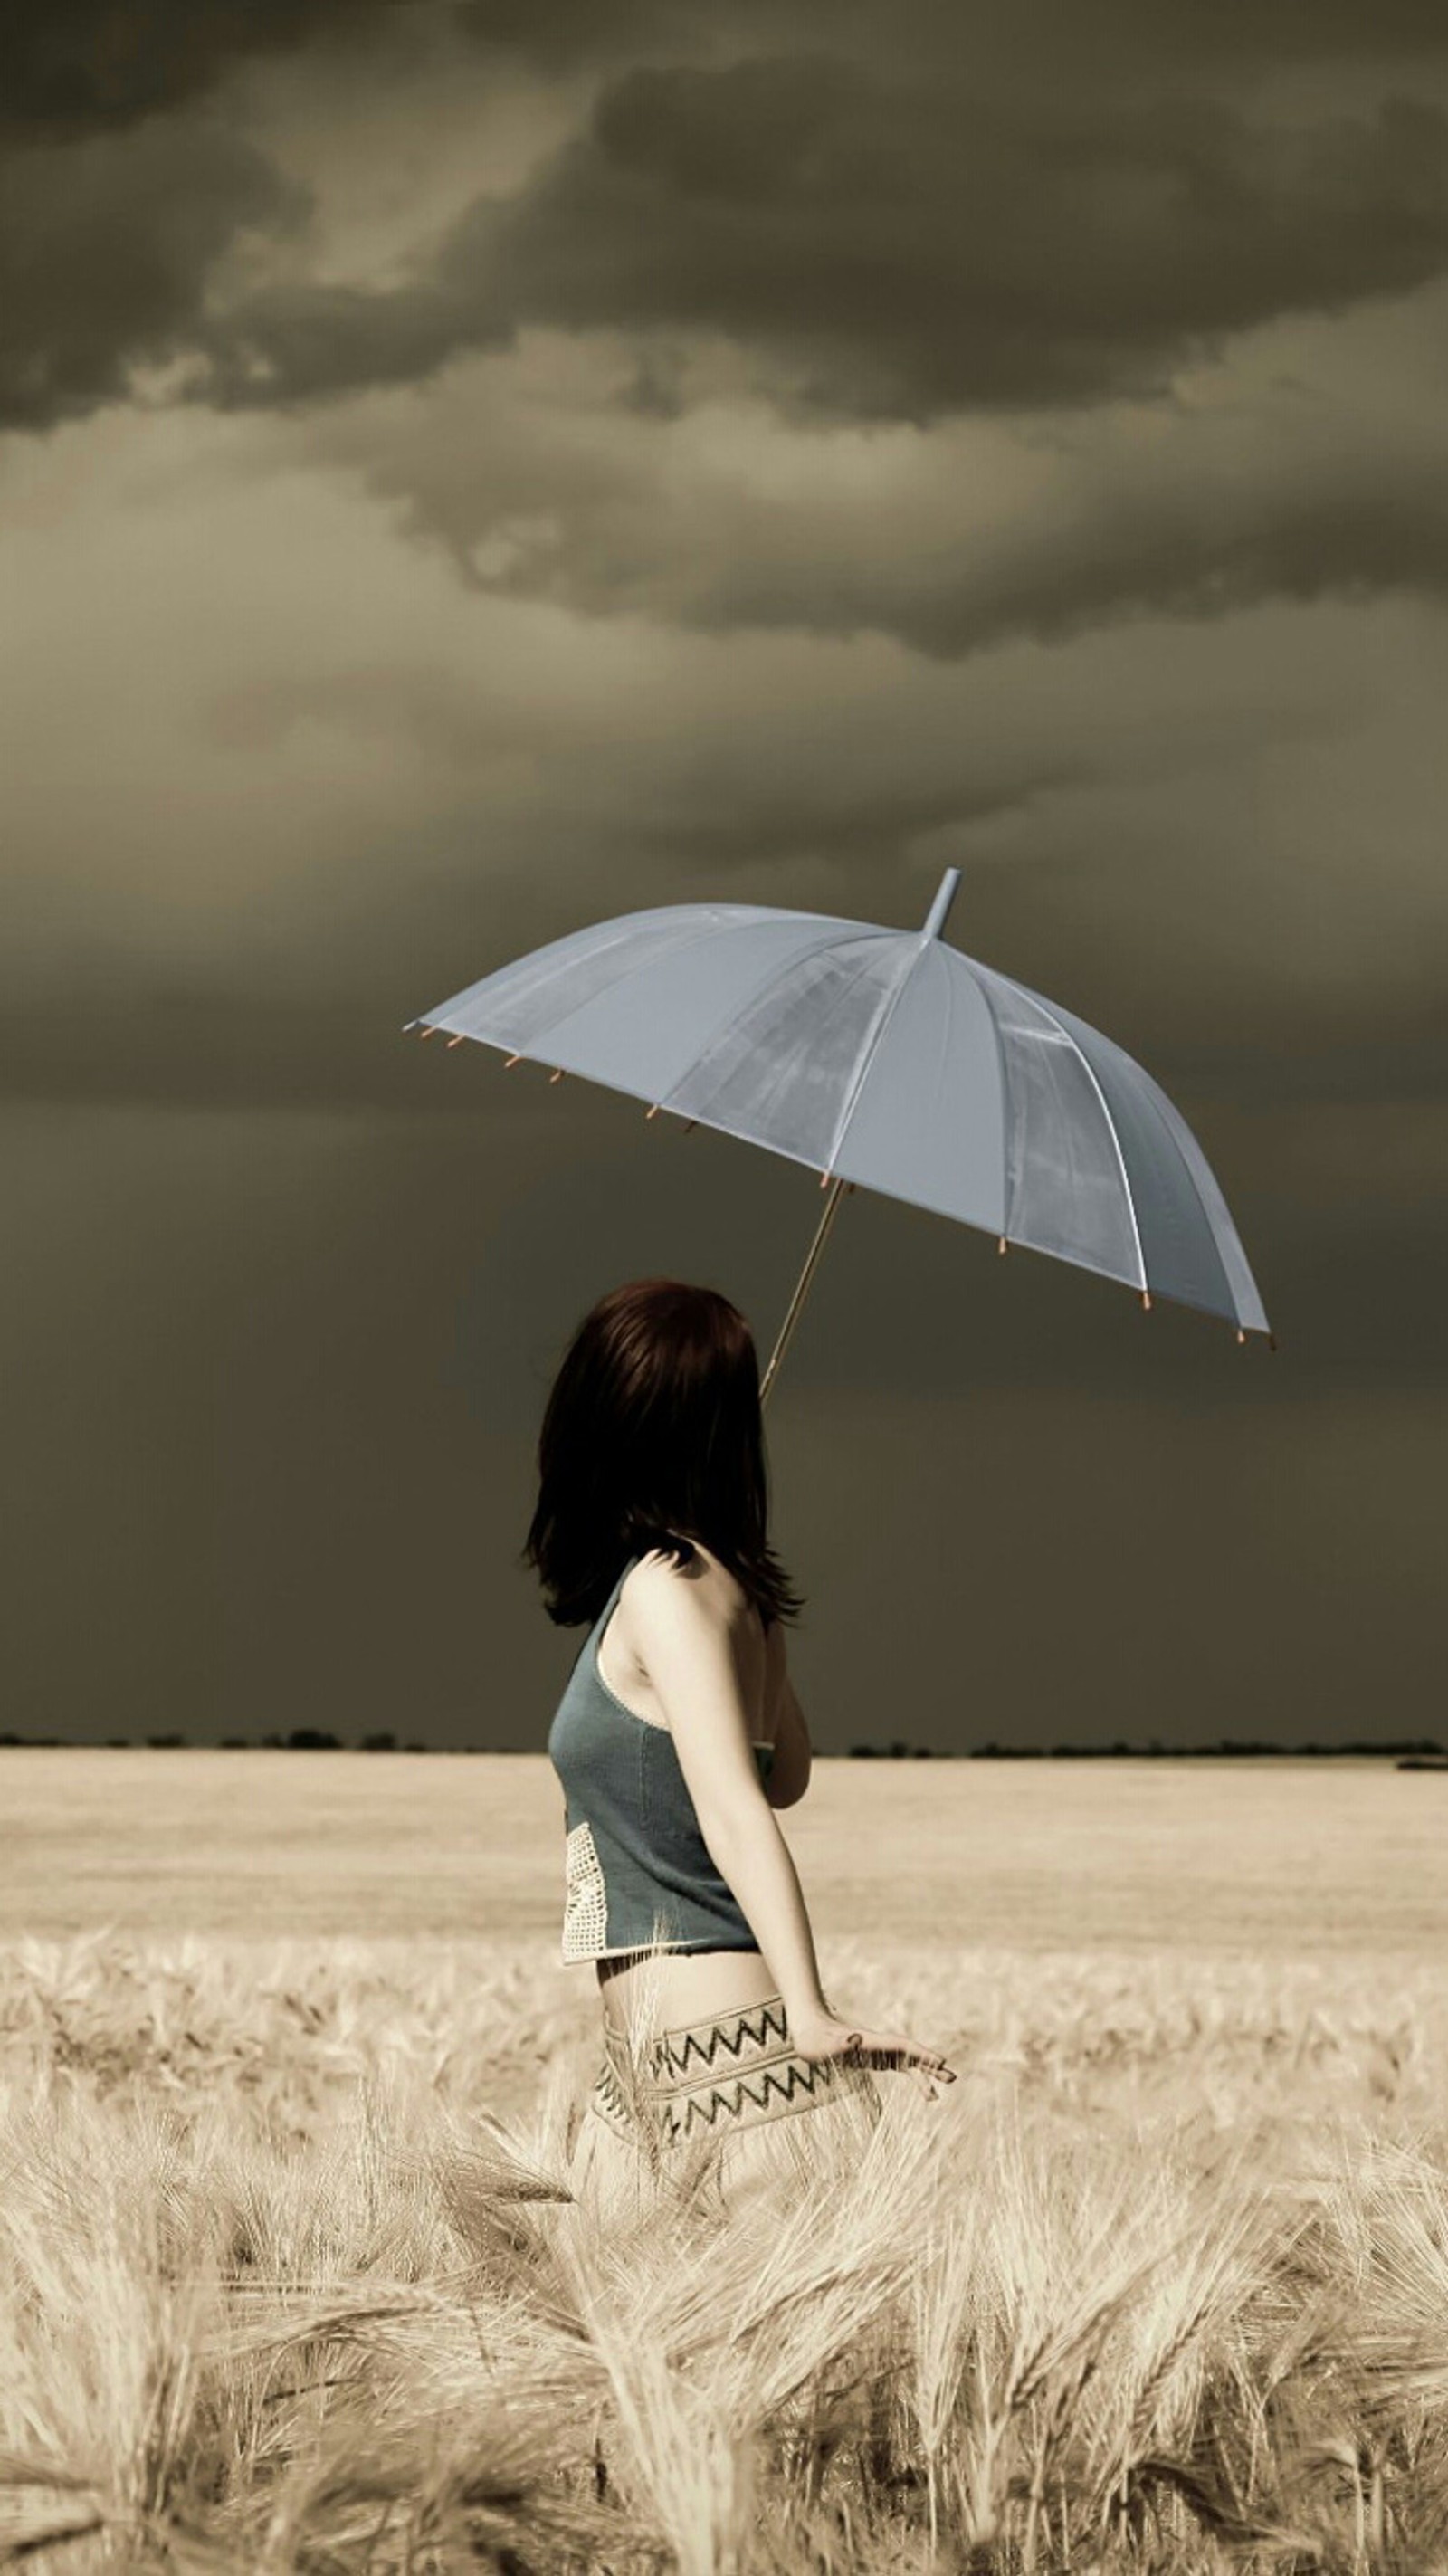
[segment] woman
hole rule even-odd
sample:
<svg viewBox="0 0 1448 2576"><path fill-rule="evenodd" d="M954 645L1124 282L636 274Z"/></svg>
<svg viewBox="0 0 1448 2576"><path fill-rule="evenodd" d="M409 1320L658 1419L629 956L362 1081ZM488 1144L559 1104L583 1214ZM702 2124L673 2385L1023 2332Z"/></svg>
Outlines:
<svg viewBox="0 0 1448 2576"><path fill-rule="evenodd" d="M833 2011L822 1991L804 1897L774 1810L795 1804L809 1786L811 1742L786 1669L784 1625L802 1606L771 1547L757 1359L747 1322L721 1294L655 1278L607 1294L577 1328L548 1399L539 1444L540 1493L522 1558L538 1572L553 1621L589 1627L550 1729L549 1751L566 1795L565 1960L596 1960L603 2010L603 2055L571 2169L577 2195L610 2203L667 2182L689 2189L711 2174L734 2206L749 2188L815 2170L826 2152L856 2158L881 2112L867 2062L907 2067L930 2099L952 2075L938 2052Z"/></svg>

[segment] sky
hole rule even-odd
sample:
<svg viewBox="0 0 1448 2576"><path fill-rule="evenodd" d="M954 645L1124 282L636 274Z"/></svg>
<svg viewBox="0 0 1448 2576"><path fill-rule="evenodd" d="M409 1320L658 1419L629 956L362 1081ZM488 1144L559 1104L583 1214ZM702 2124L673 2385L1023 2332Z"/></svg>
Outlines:
<svg viewBox="0 0 1448 2576"><path fill-rule="evenodd" d="M820 1208L810 1174L723 1136L644 1121L635 1102L402 1030L496 966L589 922L667 902L761 902L917 927L947 865L962 871L947 938L1103 1029L1154 1073L1192 1124L1232 1206L1279 1348L1060 1265L863 1192L845 1201L767 1414L775 1541L807 1603L790 1666L820 1746L1442 1736L1441 1466L1448 1429L1448 878L1442 842L1448 557L1448 18L1418 0L717 0L15 0L0 91L0 1128L5 1731L72 1738L391 1732L428 1745L539 1747L574 1652L521 1563L541 1406L573 1325L606 1288L648 1274L707 1282L744 1308L766 1359Z"/></svg>

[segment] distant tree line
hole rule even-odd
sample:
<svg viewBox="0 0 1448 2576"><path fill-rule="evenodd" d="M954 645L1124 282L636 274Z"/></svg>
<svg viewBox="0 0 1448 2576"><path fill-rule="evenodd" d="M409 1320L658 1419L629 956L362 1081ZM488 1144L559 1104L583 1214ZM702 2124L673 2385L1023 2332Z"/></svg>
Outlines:
<svg viewBox="0 0 1448 2576"><path fill-rule="evenodd" d="M851 1759L956 1758L979 1760L1187 1759L1263 1757L1292 1758L1331 1758L1341 1756L1411 1757L1431 1760L1447 1758L1444 1745L1433 1739L1390 1739L1290 1745L1268 1740L1224 1738L1208 1743L1174 1745L1154 1739L1142 1746L1119 1738L1108 1743L1023 1746L993 1741L967 1749L961 1754L898 1740L882 1745L859 1742L848 1749Z"/></svg>
<svg viewBox="0 0 1448 2576"><path fill-rule="evenodd" d="M1143 1746L1119 1738L1108 1743L1025 1746L993 1741L957 1751L894 1739L885 1744L855 1743L847 1749L854 1760L951 1759L1022 1761L1114 1759L1301 1758L1368 1757L1396 1758L1404 1768L1435 1768L1448 1764L1448 1749L1437 1739L1387 1739L1289 1745L1269 1740L1224 1738L1208 1743L1174 1745L1153 1738ZM209 1750L359 1750L369 1753L517 1753L541 1751L541 1746L428 1745L418 1740L401 1741L391 1732L370 1733L350 1741L322 1728L302 1727L289 1732L219 1739ZM186 1734L170 1733L104 1739L106 1749L176 1749L191 1746ZM87 1749L61 1738L0 1731L0 1748ZM829 1759L828 1748L816 1748Z"/></svg>
<svg viewBox="0 0 1448 2576"><path fill-rule="evenodd" d="M256 1738L230 1737L192 1748L190 1739L182 1733L165 1733L136 1738L123 1736L104 1739L104 1749L203 1749L246 1750L279 1749L304 1751L354 1749L372 1753L483 1752L527 1750L532 1748L466 1746L432 1746L413 1740L402 1742L391 1732L369 1734L349 1742L330 1731L305 1726L286 1733L269 1733ZM88 1749L54 1736L30 1736L0 1732L0 1748L25 1746L34 1749Z"/></svg>

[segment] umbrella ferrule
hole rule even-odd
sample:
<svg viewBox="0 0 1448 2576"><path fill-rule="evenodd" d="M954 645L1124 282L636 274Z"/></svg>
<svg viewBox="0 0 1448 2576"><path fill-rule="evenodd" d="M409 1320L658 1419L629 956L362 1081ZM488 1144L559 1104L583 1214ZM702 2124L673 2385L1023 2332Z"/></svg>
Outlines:
<svg viewBox="0 0 1448 2576"><path fill-rule="evenodd" d="M958 887L961 871L951 866L945 870L922 929L922 939L939 937Z"/></svg>

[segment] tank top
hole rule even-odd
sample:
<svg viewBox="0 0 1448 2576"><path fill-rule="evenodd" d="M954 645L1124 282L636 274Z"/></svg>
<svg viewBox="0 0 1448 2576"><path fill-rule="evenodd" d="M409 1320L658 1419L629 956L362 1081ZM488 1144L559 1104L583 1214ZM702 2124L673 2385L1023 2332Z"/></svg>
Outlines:
<svg viewBox="0 0 1448 2576"><path fill-rule="evenodd" d="M757 1951L759 1945L736 1899L709 1854L670 1731L628 1709L608 1688L598 1668L597 1649L627 1575L639 1558L628 1558L573 1665L548 1733L548 1753L564 1790L566 1889L561 1955L565 1963L627 1954L656 1944L671 1952L720 1949ZM753 1747L762 1780L767 1781L773 1758L771 1746Z"/></svg>

